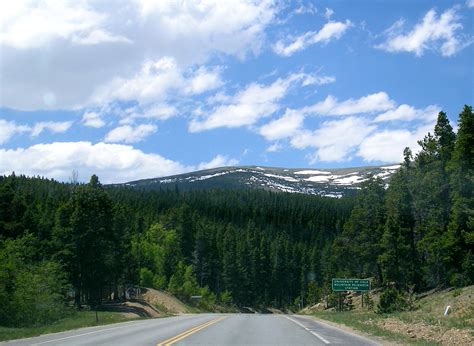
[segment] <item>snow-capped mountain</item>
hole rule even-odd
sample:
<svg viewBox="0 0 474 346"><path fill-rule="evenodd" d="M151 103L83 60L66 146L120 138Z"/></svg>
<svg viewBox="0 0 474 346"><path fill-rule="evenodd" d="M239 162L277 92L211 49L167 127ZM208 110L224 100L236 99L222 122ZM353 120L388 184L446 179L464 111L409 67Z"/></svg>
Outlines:
<svg viewBox="0 0 474 346"><path fill-rule="evenodd" d="M257 188L275 191L312 194L338 198L346 194L354 193L362 182L368 179L370 175L381 178L387 182L390 177L401 165L396 165L361 167L337 169L303 169L250 166L228 167L218 168L199 171L166 177L141 180L130 182L123 185L147 189L158 189L177 188L181 190L224 188Z"/></svg>

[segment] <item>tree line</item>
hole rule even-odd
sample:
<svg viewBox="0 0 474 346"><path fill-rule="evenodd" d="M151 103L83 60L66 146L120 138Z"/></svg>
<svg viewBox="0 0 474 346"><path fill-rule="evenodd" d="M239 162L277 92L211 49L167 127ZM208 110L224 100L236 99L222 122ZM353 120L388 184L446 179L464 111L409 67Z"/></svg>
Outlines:
<svg viewBox="0 0 474 346"><path fill-rule="evenodd" d="M365 182L357 195L335 199L316 196L252 190L151 191L115 186L103 186L94 174L88 184L62 183L39 177L31 178L13 175L0 177L0 325L12 326L48 323L63 316L69 299L77 306L101 304L104 299L121 299L125 288L136 285L166 290L187 301L194 295L202 295L201 306L210 309L216 304L245 306L278 307L313 304L330 292L330 280L334 277L372 278L373 285L394 287L399 291L418 290L447 285L463 286L474 283L473 220L474 117L471 107L466 105L460 116L456 135L444 113L440 112L434 133L419 141L421 149L413 158L409 148L404 151L405 159L399 171L393 175L387 189L383 180L372 177Z"/></svg>

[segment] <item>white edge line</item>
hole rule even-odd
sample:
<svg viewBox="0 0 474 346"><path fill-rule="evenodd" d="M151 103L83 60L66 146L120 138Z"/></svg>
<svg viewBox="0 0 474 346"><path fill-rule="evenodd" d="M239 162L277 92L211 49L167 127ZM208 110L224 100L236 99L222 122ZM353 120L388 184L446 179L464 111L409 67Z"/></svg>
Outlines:
<svg viewBox="0 0 474 346"><path fill-rule="evenodd" d="M317 333L313 331L312 331L301 323L300 322L293 319L287 316L284 316L288 319L300 326L307 331L318 338L326 344L330 344L330 342L323 337Z"/></svg>
<svg viewBox="0 0 474 346"><path fill-rule="evenodd" d="M124 326L118 326L116 327L104 329L101 329L94 331L86 333L79 334L61 338L57 339L49 340L37 343L33 343L32 345L40 345L58 341L65 340L69 339L83 336L97 333L105 331L116 330L114 329L124 328ZM140 321L132 321L135 322L142 322ZM135 323L131 324L133 325L137 324Z"/></svg>

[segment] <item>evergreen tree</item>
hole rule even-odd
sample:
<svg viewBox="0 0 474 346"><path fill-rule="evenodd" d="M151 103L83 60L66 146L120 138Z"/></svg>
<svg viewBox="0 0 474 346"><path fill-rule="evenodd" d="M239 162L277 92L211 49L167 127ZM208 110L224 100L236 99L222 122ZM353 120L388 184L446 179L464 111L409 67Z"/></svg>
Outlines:
<svg viewBox="0 0 474 346"><path fill-rule="evenodd" d="M72 283L76 291L76 304L80 305L82 293L88 303L97 304L102 301L101 290L111 277L111 264L107 257L113 251L112 232L112 202L96 176L92 175L89 184L80 186L75 190L68 204L58 214L59 223L56 232L56 237L58 249L58 256L65 264L68 269Z"/></svg>
<svg viewBox="0 0 474 346"><path fill-rule="evenodd" d="M407 183L409 171L406 166L392 176L391 184L387 191L386 200L387 215L386 219L385 228L381 241L382 253L379 258L383 276L384 282L389 283L394 282L400 288L407 289L410 284L414 283L419 284L418 277L418 257L415 249L414 228L414 221L411 208L412 200Z"/></svg>
<svg viewBox="0 0 474 346"><path fill-rule="evenodd" d="M451 281L455 284L468 284L474 282L474 258L473 254L474 236L474 195L473 191L474 187L474 117L472 106L466 105L460 115L458 132L451 160L449 164L451 194L452 204L449 226L449 230L446 241L446 249L449 253L451 268Z"/></svg>

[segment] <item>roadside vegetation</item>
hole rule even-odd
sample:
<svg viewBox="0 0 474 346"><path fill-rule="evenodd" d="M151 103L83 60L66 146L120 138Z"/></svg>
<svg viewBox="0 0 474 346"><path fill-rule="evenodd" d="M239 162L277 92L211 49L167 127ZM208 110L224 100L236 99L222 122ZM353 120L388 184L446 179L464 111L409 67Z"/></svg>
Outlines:
<svg viewBox="0 0 474 346"><path fill-rule="evenodd" d="M136 319L139 317L130 317L124 316L122 313L98 311L98 323L96 320L96 316L95 311L84 311L68 310L66 314L62 317L53 322L36 326L24 327L4 327L0 326L0 341L37 336L39 335L64 331L86 327L89 327L127 321L131 319Z"/></svg>
<svg viewBox="0 0 474 346"><path fill-rule="evenodd" d="M357 331L370 335L381 337L385 340L406 344L439 345L468 345L474 343L474 286L454 289L435 290L419 295L413 299L411 307L405 306L405 310L389 313L381 312L379 307L369 308L361 308L359 295L353 301L353 309L349 311L336 311L332 309L326 310L321 306L306 309L305 313L312 315L317 318L330 321L340 325L345 325ZM380 293L372 294L372 298L378 305L380 301ZM447 306L450 306L448 314L444 316Z"/></svg>
<svg viewBox="0 0 474 346"><path fill-rule="evenodd" d="M382 313L391 313L412 309L413 302L406 298L434 288L453 287L460 288L474 284L474 194L474 114L471 106L465 106L459 117L457 135L453 130L445 113L440 111L434 133L419 141L420 150L414 157L408 147L404 152L405 159L400 169L392 177L388 189L380 177L370 177L356 195L338 199L298 194L268 192L263 190L153 191L102 185L94 174L88 184L62 183L46 179L12 175L0 177L0 326L13 328L51 326L69 316L72 304L77 309L95 309L107 302L122 302L129 298L128 290L140 286L168 292L198 311L234 310L238 307L292 309L314 305L325 296L331 305L336 298L331 292L331 278L370 278L373 286L382 292L380 302L372 304Z"/></svg>

